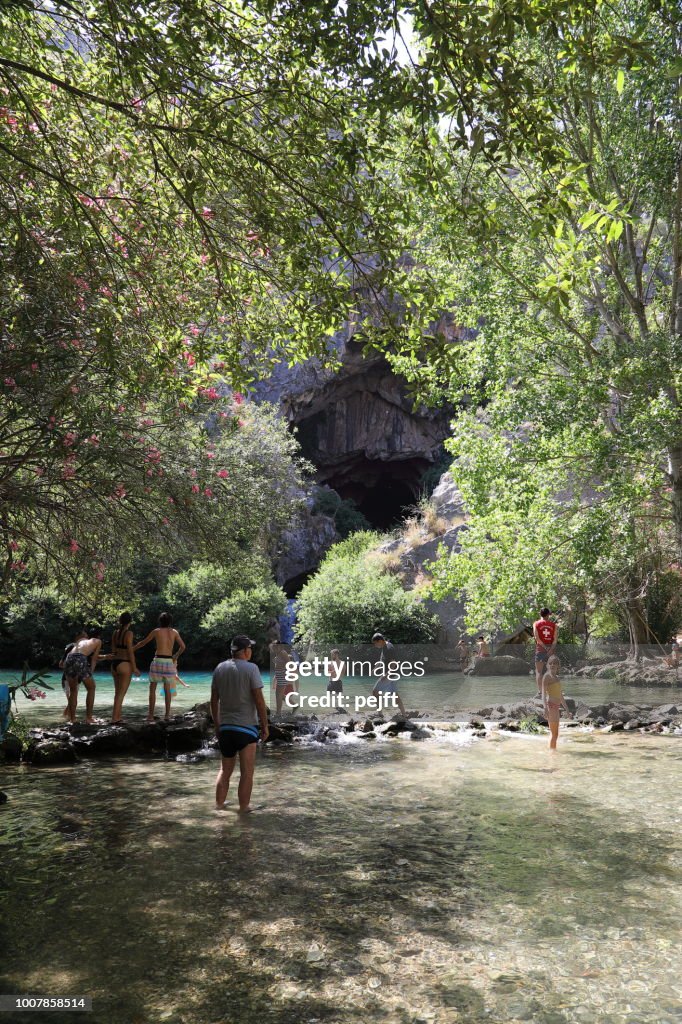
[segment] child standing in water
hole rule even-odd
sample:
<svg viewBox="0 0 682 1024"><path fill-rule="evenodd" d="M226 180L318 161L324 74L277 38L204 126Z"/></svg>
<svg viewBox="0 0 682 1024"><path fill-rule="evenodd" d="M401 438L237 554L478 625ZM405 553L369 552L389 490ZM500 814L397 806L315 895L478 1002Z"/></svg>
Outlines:
<svg viewBox="0 0 682 1024"><path fill-rule="evenodd" d="M561 683L559 678L560 660L557 655L551 655L547 662L547 670L543 676L541 689L544 708L550 731L550 750L556 750L559 731L560 713L562 705L569 716L572 717L563 694Z"/></svg>

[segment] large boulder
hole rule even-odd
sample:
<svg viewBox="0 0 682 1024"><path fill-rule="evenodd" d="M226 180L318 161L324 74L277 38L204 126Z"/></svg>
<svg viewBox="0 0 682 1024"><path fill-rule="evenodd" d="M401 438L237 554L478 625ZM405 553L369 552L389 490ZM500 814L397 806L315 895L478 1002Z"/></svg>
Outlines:
<svg viewBox="0 0 682 1024"><path fill-rule="evenodd" d="M72 744L68 741L56 739L47 739L35 744L30 753L31 763L35 766L41 767L61 765L71 765L76 763L77 756Z"/></svg>
<svg viewBox="0 0 682 1024"><path fill-rule="evenodd" d="M190 751L195 751L202 746L204 735L198 723L192 720L169 725L165 732L166 746L169 753L178 753Z"/></svg>
<svg viewBox="0 0 682 1024"><path fill-rule="evenodd" d="M12 734L7 733L0 744L0 760L7 762L17 762L21 761L23 750L23 746L21 740Z"/></svg>
<svg viewBox="0 0 682 1024"><path fill-rule="evenodd" d="M530 668L529 663L522 658L504 655L476 659L472 666L466 670L466 675L477 676L494 676L498 675L509 676L528 675Z"/></svg>
<svg viewBox="0 0 682 1024"><path fill-rule="evenodd" d="M71 739L71 745L80 756L87 757L121 753L131 751L135 746L135 739L131 730L124 726L118 725L111 725L87 734L73 735Z"/></svg>

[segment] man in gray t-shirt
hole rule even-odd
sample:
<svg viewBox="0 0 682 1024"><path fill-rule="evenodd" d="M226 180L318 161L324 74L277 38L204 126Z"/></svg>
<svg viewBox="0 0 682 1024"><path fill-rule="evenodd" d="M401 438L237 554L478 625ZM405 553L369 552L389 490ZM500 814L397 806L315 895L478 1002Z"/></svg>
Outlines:
<svg viewBox="0 0 682 1024"><path fill-rule="evenodd" d="M255 642L244 635L237 635L231 642L231 658L219 664L213 674L211 693L211 711L222 756L222 763L216 782L216 808L224 809L237 754L240 761L240 779L238 789L239 810L243 812L251 811L249 803L252 791L256 748L259 737L258 722L260 722L260 739L264 742L268 736L267 710L263 695L263 685L259 670L250 660Z"/></svg>

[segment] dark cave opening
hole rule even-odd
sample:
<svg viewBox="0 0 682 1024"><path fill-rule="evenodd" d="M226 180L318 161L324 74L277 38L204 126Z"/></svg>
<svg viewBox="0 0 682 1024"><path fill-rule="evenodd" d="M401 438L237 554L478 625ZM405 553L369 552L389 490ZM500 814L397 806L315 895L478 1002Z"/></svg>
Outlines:
<svg viewBox="0 0 682 1024"><path fill-rule="evenodd" d="M344 499L351 499L373 528L380 530L387 530L395 527L412 511L419 497L421 481L429 463L426 459L410 459L391 461L365 459L354 460L341 468L321 474L321 481L329 485Z"/></svg>

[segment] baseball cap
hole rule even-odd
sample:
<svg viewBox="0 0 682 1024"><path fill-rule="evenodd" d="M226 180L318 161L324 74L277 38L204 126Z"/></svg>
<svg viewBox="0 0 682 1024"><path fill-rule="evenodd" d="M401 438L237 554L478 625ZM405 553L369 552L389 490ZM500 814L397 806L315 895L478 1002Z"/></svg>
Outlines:
<svg viewBox="0 0 682 1024"><path fill-rule="evenodd" d="M247 635L242 634L232 638L230 647L232 652L237 652L251 647L252 648L256 646L256 641L251 639Z"/></svg>

